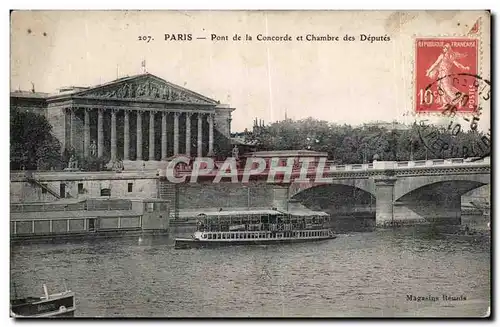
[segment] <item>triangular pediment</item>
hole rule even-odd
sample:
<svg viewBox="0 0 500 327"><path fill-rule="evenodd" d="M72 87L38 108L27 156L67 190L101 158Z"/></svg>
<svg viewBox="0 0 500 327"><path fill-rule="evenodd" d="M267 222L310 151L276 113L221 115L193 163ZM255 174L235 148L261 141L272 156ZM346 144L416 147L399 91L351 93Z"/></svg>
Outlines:
<svg viewBox="0 0 500 327"><path fill-rule="evenodd" d="M103 85L101 85L73 94L74 97L94 98L95 97L115 99L131 99L158 100L168 102L193 103L198 104L208 104L213 105L218 103L218 102L195 92L166 81L156 76L149 74L143 74L134 76L122 78Z"/></svg>

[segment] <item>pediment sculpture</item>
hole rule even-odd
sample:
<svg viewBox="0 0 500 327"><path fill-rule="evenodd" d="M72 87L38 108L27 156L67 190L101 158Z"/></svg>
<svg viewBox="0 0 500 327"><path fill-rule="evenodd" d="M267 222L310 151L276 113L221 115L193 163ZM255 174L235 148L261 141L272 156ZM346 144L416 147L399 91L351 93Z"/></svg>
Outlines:
<svg viewBox="0 0 500 327"><path fill-rule="evenodd" d="M148 80L146 81L132 81L117 85L113 85L84 93L82 96L94 96L111 98L134 99L138 98L163 100L196 103L202 103L211 104L211 102L192 95L185 91L173 87L169 85L160 83L155 81Z"/></svg>

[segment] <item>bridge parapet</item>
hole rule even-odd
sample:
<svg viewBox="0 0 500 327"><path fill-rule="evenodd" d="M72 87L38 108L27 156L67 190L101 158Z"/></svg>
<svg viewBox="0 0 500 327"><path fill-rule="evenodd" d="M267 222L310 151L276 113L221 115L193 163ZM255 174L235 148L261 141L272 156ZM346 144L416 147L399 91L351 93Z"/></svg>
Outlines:
<svg viewBox="0 0 500 327"><path fill-rule="evenodd" d="M439 159L426 160L410 161L399 161L401 162L388 161L374 162L373 167L375 169L391 169L406 168L423 167L446 166L471 166L471 167L479 165L490 165L490 160L489 156L484 158L466 158L468 159L461 158Z"/></svg>
<svg viewBox="0 0 500 327"><path fill-rule="evenodd" d="M317 161L309 162L306 167L302 167L303 161L298 158L290 158L294 161L285 161L273 166L270 161L265 161L266 166L258 172L253 172L251 175L257 178L266 178L273 170L278 181L287 169L291 172L291 178L295 179L300 176L308 178L313 178L319 175L326 176L370 175L384 174L384 171L395 171L396 176L399 171L405 175L414 168L418 171L427 168L434 170L440 168L467 168L484 167L490 165L490 157L485 158L472 158L466 159L462 158L440 159L412 161L376 161L372 163L360 164L347 164L339 165L332 161L324 159ZM226 162L218 161L213 162L213 168L209 168L207 163L203 162L198 166L199 170L195 175L198 177L214 177L222 173L228 173L233 169L235 174L240 178L247 173L248 176L250 169L255 169L255 164L250 167L245 167L243 163L237 162L232 166ZM183 163L175 165L174 174L175 177L187 177L193 174L193 167L196 165ZM167 169L160 171L160 178L167 178Z"/></svg>
<svg viewBox="0 0 500 327"><path fill-rule="evenodd" d="M472 158L466 159L462 158L440 159L412 161L376 161L372 163L360 164L351 164L339 165L331 161L325 159L318 162L310 162L307 169L303 169L302 164L296 157L292 168L291 169L293 179L302 175L308 178L315 178L320 170L324 176L367 175L372 175L394 170L397 175L399 170L406 175L413 168L417 169L427 168L431 169L442 168L463 168L486 167L490 166L490 157L484 158ZM77 171L73 172L65 171L11 171L10 176L11 181L22 181L32 178L39 180L72 180L95 179L123 179L146 178L167 178L167 169L159 169L131 171L126 170L121 172L107 171L94 172L88 171ZM215 161L212 169L207 169L206 165L200 165L199 177L216 177L224 166L226 171L228 166L221 161ZM184 164L175 166L175 177L191 176L193 172L193 164ZM266 167L261 172L251 175L257 178L264 178L268 176L272 168L268 161ZM237 174L240 178L245 173L245 167L236 165ZM282 174L282 170L276 174L277 179ZM169 167L169 162L165 162L165 167ZM281 170L285 166L278 166Z"/></svg>
<svg viewBox="0 0 500 327"><path fill-rule="evenodd" d="M490 164L490 160L489 156L484 158L472 158L466 159L462 158L440 159L410 161L378 161L368 164L359 164L337 165L331 166L331 170L347 171L356 170L385 169L409 168L416 167L427 167L447 165L474 166L480 164ZM330 164L333 162L327 161L326 164Z"/></svg>

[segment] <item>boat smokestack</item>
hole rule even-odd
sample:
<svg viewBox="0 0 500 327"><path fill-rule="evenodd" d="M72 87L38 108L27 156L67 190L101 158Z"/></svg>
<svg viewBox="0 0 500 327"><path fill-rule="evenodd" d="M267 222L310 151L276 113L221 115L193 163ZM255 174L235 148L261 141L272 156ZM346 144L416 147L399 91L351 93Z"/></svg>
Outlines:
<svg viewBox="0 0 500 327"><path fill-rule="evenodd" d="M46 299L49 299L49 295L46 284L43 284L43 287Z"/></svg>

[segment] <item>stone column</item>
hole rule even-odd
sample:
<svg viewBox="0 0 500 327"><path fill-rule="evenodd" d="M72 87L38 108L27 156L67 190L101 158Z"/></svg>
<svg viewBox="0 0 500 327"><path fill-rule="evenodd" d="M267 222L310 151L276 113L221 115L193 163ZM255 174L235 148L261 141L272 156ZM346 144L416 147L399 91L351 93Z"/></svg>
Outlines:
<svg viewBox="0 0 500 327"><path fill-rule="evenodd" d="M209 127L209 143L208 156L212 156L214 155L213 148L214 126L214 116L213 114L209 114L207 118L208 119Z"/></svg>
<svg viewBox="0 0 500 327"><path fill-rule="evenodd" d="M163 112L162 115L162 123L161 121L162 127L161 125L162 130L161 139L161 159L162 161L166 161L167 157L167 114L169 113Z"/></svg>
<svg viewBox="0 0 500 327"><path fill-rule="evenodd" d="M103 156L104 145L103 126L103 117L104 109L100 108L98 110L98 156L99 158Z"/></svg>
<svg viewBox="0 0 500 327"><path fill-rule="evenodd" d="M180 113L176 112L174 114L174 155L178 155L179 151L179 114Z"/></svg>
<svg viewBox="0 0 500 327"><path fill-rule="evenodd" d="M198 129L197 134L197 157L202 157L202 118L203 114L199 112L197 117L198 119L198 126L197 124Z"/></svg>
<svg viewBox="0 0 500 327"><path fill-rule="evenodd" d="M149 119L150 117L149 124L149 159L150 161L155 160L155 148L154 129L154 125L155 111L149 111Z"/></svg>
<svg viewBox="0 0 500 327"><path fill-rule="evenodd" d="M89 112L90 108L84 108L84 157L88 158L90 154L90 131Z"/></svg>
<svg viewBox="0 0 500 327"><path fill-rule="evenodd" d="M374 179L375 184L376 206L376 226L385 225L388 223L393 221L394 217L394 209L393 205L394 199L394 185L396 181L396 178L387 176L381 176Z"/></svg>
<svg viewBox="0 0 500 327"><path fill-rule="evenodd" d="M137 151L136 149L137 156L136 160L142 160L142 113L144 112L140 111L137 111L137 143L136 141Z"/></svg>
<svg viewBox="0 0 500 327"><path fill-rule="evenodd" d="M111 112L111 160L112 162L116 161L117 157L117 139L116 134L117 136L116 127L116 117L117 111L114 109L112 109Z"/></svg>
<svg viewBox="0 0 500 327"><path fill-rule="evenodd" d="M128 110L125 110L124 113L124 156L123 160L129 160L129 150L130 144L129 146L130 141L129 134L129 114Z"/></svg>
<svg viewBox="0 0 500 327"><path fill-rule="evenodd" d="M71 149L75 149L74 137L75 127L74 118L75 120L75 108L69 108L70 118L70 147Z"/></svg>
<svg viewBox="0 0 500 327"><path fill-rule="evenodd" d="M192 113L191 112L187 112L185 113L186 123L186 156L190 157L191 155L191 117Z"/></svg>

